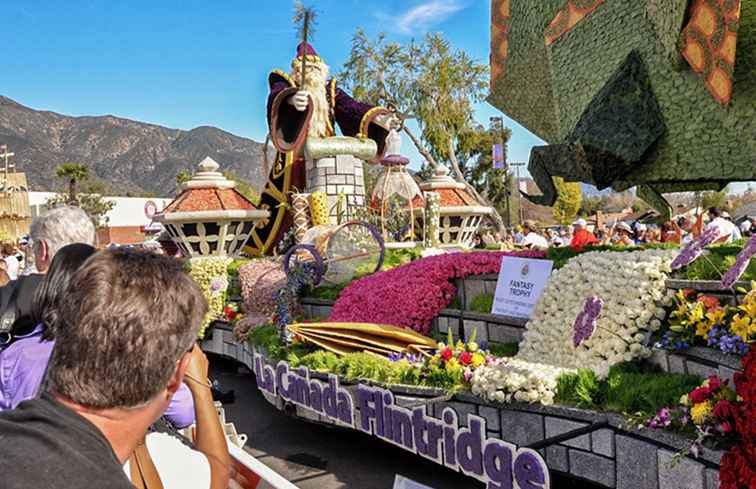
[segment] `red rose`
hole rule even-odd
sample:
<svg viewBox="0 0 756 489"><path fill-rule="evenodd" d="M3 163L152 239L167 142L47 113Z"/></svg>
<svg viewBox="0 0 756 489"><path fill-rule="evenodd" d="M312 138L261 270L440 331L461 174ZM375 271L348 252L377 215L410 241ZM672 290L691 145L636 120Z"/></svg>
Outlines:
<svg viewBox="0 0 756 489"><path fill-rule="evenodd" d="M713 391L719 389L721 385L721 382L719 377L715 375L713 375L708 378L709 383L708 386L711 391Z"/></svg>
<svg viewBox="0 0 756 489"><path fill-rule="evenodd" d="M447 361L451 359L453 355L453 353L451 349L447 347L441 352L441 358L445 361Z"/></svg>
<svg viewBox="0 0 756 489"><path fill-rule="evenodd" d="M471 364L472 362L472 354L469 352L464 352L460 354L459 359L460 363L466 366Z"/></svg>
<svg viewBox="0 0 756 489"><path fill-rule="evenodd" d="M688 397L691 402L695 404L701 403L706 401L711 397L711 392L708 388L704 387L700 387L695 389L690 393Z"/></svg>

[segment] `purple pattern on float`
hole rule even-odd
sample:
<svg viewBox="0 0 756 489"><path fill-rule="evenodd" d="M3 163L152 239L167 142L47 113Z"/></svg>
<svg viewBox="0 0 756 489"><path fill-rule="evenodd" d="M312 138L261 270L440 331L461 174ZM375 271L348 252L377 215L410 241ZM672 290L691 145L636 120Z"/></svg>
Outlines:
<svg viewBox="0 0 756 489"><path fill-rule="evenodd" d="M725 273L720 284L724 288L730 288L742 275L748 267L753 256L756 255L756 234L749 239L749 240L744 248L737 256L735 264Z"/></svg>
<svg viewBox="0 0 756 489"><path fill-rule="evenodd" d="M681 268L688 265L697 259L703 252L705 248L716 241L719 237L719 230L715 226L707 229L696 239L692 241L685 247L681 251L671 264L671 269L674 270Z"/></svg>
<svg viewBox="0 0 756 489"><path fill-rule="evenodd" d="M576 318L574 325L573 345L576 348L591 337L597 326L597 320L603 307L604 303L602 299L596 296L592 296L585 300L583 308Z"/></svg>

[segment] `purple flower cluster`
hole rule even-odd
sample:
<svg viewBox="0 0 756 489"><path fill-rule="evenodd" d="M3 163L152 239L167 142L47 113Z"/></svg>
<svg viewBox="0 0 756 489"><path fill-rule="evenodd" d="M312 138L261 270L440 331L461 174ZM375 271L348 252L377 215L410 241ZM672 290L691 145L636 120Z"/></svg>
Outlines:
<svg viewBox="0 0 756 489"><path fill-rule="evenodd" d="M735 263L724 275L721 282L721 286L724 288L730 288L740 277L744 273L748 267L751 259L756 253L756 234L749 239L749 240L744 248L738 255Z"/></svg>
<svg viewBox="0 0 756 489"><path fill-rule="evenodd" d="M586 299L583 308L576 318L574 325L574 330L573 343L576 348L591 337L597 326L597 319L602 309L604 303L602 299L596 296L593 296Z"/></svg>
<svg viewBox="0 0 756 489"><path fill-rule="evenodd" d="M717 326L714 326L707 335L707 346L714 347L725 353L743 356L748 352L749 347L742 339L739 335L729 334L728 328L721 328Z"/></svg>
<svg viewBox="0 0 756 489"><path fill-rule="evenodd" d="M719 230L715 226L707 229L696 239L692 241L685 247L681 251L673 261L671 265L672 270L674 270L687 266L698 258L703 252L705 248L716 241L719 237Z"/></svg>
<svg viewBox="0 0 756 489"><path fill-rule="evenodd" d="M341 293L333 308L329 320L339 322L363 322L392 325L414 330L424 334L428 333L432 321L442 309L450 304L455 296L456 290L450 280L478 274L498 273L503 256L516 256L528 258L544 258L545 252L528 250L520 252L464 252L444 254L420 259L387 271L376 273L355 281L348 285Z"/></svg>
<svg viewBox="0 0 756 489"><path fill-rule="evenodd" d="M690 420L689 412L687 407L681 406L676 408L670 408L666 407L659 410L657 414L648 422L648 427L654 429L661 429L670 427L674 423L685 426Z"/></svg>
<svg viewBox="0 0 756 489"><path fill-rule="evenodd" d="M409 363L414 364L422 363L424 359L422 355L418 354L416 355L412 354L400 353L392 353L388 355L388 360L392 362L397 362L403 360L407 360Z"/></svg>

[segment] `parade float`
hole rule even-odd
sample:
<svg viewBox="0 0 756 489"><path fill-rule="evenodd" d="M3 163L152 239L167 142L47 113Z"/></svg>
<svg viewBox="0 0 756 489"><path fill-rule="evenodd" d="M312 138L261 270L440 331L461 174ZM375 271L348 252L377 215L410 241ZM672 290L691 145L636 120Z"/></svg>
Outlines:
<svg viewBox="0 0 756 489"><path fill-rule="evenodd" d="M301 44L290 73L273 72L267 118L277 155L259 207L272 213L251 231L247 252L260 257L230 264L226 305L203 343L204 350L236 359L254 374L254 385L273 406L291 415L376 437L493 488L549 488L556 473L609 489L742 489L753 487L755 353L749 349L756 335L755 240L716 246L719 237L707 231L681 249L676 246L499 251L469 251L469 240L487 211L442 171L420 185L423 206L398 207L414 216L414 248L385 247L386 233L358 220L364 203L363 163L392 162L385 149L392 127L390 111L356 102L327 78L327 68L309 44ZM738 21L753 26L756 2L692 0L627 2L581 1L533 2L494 0L492 4L492 103L552 144L533 150L529 169L544 194L531 199L548 204L554 200L553 175L621 190L637 185L639 195L667 215L663 192L720 188L729 181L753 179L753 84L734 61L736 49L747 70L755 58L752 30L738 32ZM328 253L328 243L345 224L362 231L339 238L341 253ZM465 205L444 204L444 193L454 196ZM375 198L384 217L386 193ZM723 161L715 168L702 161ZM332 266L338 272L323 280ZM337 124L345 136L334 136Z"/></svg>

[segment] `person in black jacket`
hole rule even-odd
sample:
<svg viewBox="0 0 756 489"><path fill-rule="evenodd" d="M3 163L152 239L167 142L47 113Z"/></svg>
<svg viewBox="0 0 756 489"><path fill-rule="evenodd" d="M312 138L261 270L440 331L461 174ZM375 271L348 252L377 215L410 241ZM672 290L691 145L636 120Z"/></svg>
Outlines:
<svg viewBox="0 0 756 489"><path fill-rule="evenodd" d="M62 206L51 210L33 220L30 230L30 253L33 253L37 273L26 273L0 288L0 348L11 342L13 336L27 333L33 329L35 325L31 315L34 295L44 278L44 274L48 268L55 254L60 248L73 243L95 244L95 227L90 217L80 207Z"/></svg>

